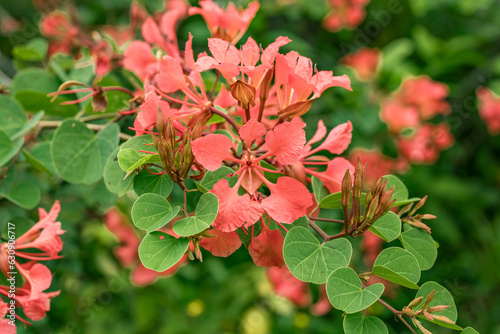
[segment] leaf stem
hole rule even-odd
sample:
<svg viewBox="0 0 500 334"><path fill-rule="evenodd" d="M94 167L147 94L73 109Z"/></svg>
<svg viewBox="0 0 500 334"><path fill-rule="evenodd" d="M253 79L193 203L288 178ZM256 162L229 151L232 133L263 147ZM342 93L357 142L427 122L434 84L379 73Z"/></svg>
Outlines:
<svg viewBox="0 0 500 334"><path fill-rule="evenodd" d="M344 224L344 220L332 219L325 218L313 217L310 216L309 218L312 220L328 222Z"/></svg>

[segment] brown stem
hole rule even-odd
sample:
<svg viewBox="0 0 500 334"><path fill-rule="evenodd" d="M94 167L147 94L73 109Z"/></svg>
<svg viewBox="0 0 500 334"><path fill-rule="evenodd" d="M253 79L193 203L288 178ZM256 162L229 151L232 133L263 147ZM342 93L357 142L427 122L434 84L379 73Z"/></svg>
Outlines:
<svg viewBox="0 0 500 334"><path fill-rule="evenodd" d="M106 87L102 87L102 91L121 91L128 94L132 97L134 97L134 93L128 89L123 87L117 86L108 86Z"/></svg>
<svg viewBox="0 0 500 334"><path fill-rule="evenodd" d="M309 226L310 226L323 238L325 242L329 240L329 237L320 227L310 220L309 221Z"/></svg>
<svg viewBox="0 0 500 334"><path fill-rule="evenodd" d="M210 111L213 113L218 115L222 117L235 129L236 133L240 134L239 133L239 128L238 126L231 117L222 112L218 110L214 107L210 107Z"/></svg>
<svg viewBox="0 0 500 334"><path fill-rule="evenodd" d="M323 218L315 217L310 217L312 216L308 217L312 220L321 221L327 222L338 223L344 224L344 220L332 219Z"/></svg>

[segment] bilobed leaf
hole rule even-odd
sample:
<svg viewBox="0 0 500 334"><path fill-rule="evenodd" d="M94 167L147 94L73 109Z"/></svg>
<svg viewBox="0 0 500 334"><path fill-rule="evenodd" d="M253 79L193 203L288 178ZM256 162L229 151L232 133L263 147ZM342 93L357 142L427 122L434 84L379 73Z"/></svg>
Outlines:
<svg viewBox="0 0 500 334"><path fill-rule="evenodd" d="M122 145L118 154L118 161L120 166L125 172L129 172L134 170L147 163L160 163L160 158L158 154L153 154L141 152L138 151L146 151L156 153L154 146L148 146L144 145L152 142L152 139L150 135L145 136L133 137L126 142Z"/></svg>
<svg viewBox="0 0 500 334"><path fill-rule="evenodd" d="M337 192L329 195L323 198L319 204L320 208L327 209L342 209L342 205L341 200L342 195L341 192ZM364 202L366 197L366 193L362 193L361 195L361 199L360 200L363 205Z"/></svg>
<svg viewBox="0 0 500 334"><path fill-rule="evenodd" d="M427 296L434 290L434 299L429 303L429 307L440 305L448 305L451 307L449 308L434 314L444 316L455 322L458 317L458 313L453 297L449 291L438 283L430 281L423 284L417 292L415 299L422 296L423 300L421 304L414 308L414 310L420 310ZM456 325L436 320L430 321L444 327L458 330L462 330L462 328ZM420 317L428 321L424 316L418 316Z"/></svg>
<svg viewBox="0 0 500 334"><path fill-rule="evenodd" d="M159 272L163 272L176 264L182 257L188 249L190 241L188 238L180 238L178 239L168 234L159 231L155 231L146 235L142 241L138 249L139 257L143 265L147 268Z"/></svg>
<svg viewBox="0 0 500 334"><path fill-rule="evenodd" d="M285 238L283 252L284 260L288 268L295 277L302 281L318 284L325 283L329 274L338 268L347 266L351 260L352 252L352 245L347 239L343 238L335 239L325 243L321 244L315 236L306 228L298 226L290 229Z"/></svg>
<svg viewBox="0 0 500 334"><path fill-rule="evenodd" d="M195 216L187 217L180 220L175 223L173 228L174 232L180 236L190 236L201 232L209 227L214 221L217 216L219 205L218 199L216 195L211 193L204 193L200 198L198 202L196 207Z"/></svg>
<svg viewBox="0 0 500 334"><path fill-rule="evenodd" d="M148 155L148 153L138 152L142 150L148 151L157 153L156 152L156 148L152 145L144 145L147 144L151 144L153 143L152 136L150 135L144 135L140 136L136 136L131 138L121 145L120 150L130 149L134 149L139 155Z"/></svg>
<svg viewBox="0 0 500 334"><path fill-rule="evenodd" d="M50 153L50 141L44 141L46 142L42 142L35 145L30 152L31 155L41 163L49 170L51 174L55 174L56 173L52 160Z"/></svg>
<svg viewBox="0 0 500 334"><path fill-rule="evenodd" d="M2 120L0 123L0 130L2 131L10 137L15 133L21 129L27 121L26 115L21 105L15 99L10 96L6 95L0 95L0 119Z"/></svg>
<svg viewBox="0 0 500 334"><path fill-rule="evenodd" d="M422 271L430 269L434 264L437 258L437 248L431 235L425 231L417 228L413 228L407 231L406 231L401 234L401 242L404 248L414 255L417 260Z"/></svg>
<svg viewBox="0 0 500 334"><path fill-rule="evenodd" d="M149 233L162 227L173 219L177 214L180 208L177 206L172 208L166 199L158 194L146 193L139 197L133 205L131 211L131 217L135 226Z"/></svg>
<svg viewBox="0 0 500 334"><path fill-rule="evenodd" d="M104 167L103 176L103 180L107 189L111 192L116 194L121 197L126 193L132 184L134 180L135 174L124 179L127 173L123 171L120 167L118 163L117 155L119 148L117 147L109 157Z"/></svg>
<svg viewBox="0 0 500 334"><path fill-rule="evenodd" d="M401 233L401 221L398 215L392 212L389 212L383 216L375 221L375 223L371 226L369 230L386 241L389 242L398 238Z"/></svg>
<svg viewBox="0 0 500 334"><path fill-rule="evenodd" d="M386 178L388 181L386 190L388 190L394 186L395 188L393 195L390 200L392 200L396 199L395 207L396 206L398 206L400 202L405 202L405 204L407 200L409 195L408 190L404 184L400 179L393 175L385 175L387 176L383 176L385 182Z"/></svg>
<svg viewBox="0 0 500 334"><path fill-rule="evenodd" d="M32 182L23 182L19 184L12 187L10 191L5 197L10 201L17 205L29 210L32 209L39 203L41 194L38 185Z"/></svg>
<svg viewBox="0 0 500 334"><path fill-rule="evenodd" d="M55 169L63 179L71 183L77 183L90 184L99 180L102 176L106 161L118 144L119 140L119 128L117 124L113 123L104 128L95 136L92 130L88 129L84 123L74 119L66 119L58 128L51 143L51 154Z"/></svg>
<svg viewBox="0 0 500 334"><path fill-rule="evenodd" d="M0 130L0 167L6 164L18 153L22 146L24 142L24 138L22 137L12 141L6 133Z"/></svg>
<svg viewBox="0 0 500 334"><path fill-rule="evenodd" d="M398 247L392 247L384 250L380 253L375 261L372 271L375 275L400 285L413 289L419 289L417 284L421 274L417 259L408 251Z"/></svg>
<svg viewBox="0 0 500 334"><path fill-rule="evenodd" d="M320 203L324 197L328 196L328 192L320 179L314 176L311 179L312 186L314 195L316 200L316 203Z"/></svg>
<svg viewBox="0 0 500 334"><path fill-rule="evenodd" d="M384 285L381 283L374 284L363 289L360 279L354 270L348 267L343 267L335 270L328 278L326 286L327 295L333 307L343 311L348 314L359 312L369 307L379 299L384 290Z"/></svg>
<svg viewBox="0 0 500 334"><path fill-rule="evenodd" d="M168 176L167 174L159 175L155 175L148 172L147 170L143 169L139 174L135 176L134 183L134 190L138 196L147 193L154 193L159 195L165 198L169 195L172 190L173 186L172 180ZM155 172L155 168L151 171Z"/></svg>
<svg viewBox="0 0 500 334"><path fill-rule="evenodd" d="M478 334L480 333L476 331L476 330L471 327L468 327L464 329L460 334Z"/></svg>
<svg viewBox="0 0 500 334"><path fill-rule="evenodd" d="M343 326L345 334L388 334L388 330L386 326L383 321L376 317L370 316L365 317L362 313L355 313L353 314L348 314L344 316Z"/></svg>

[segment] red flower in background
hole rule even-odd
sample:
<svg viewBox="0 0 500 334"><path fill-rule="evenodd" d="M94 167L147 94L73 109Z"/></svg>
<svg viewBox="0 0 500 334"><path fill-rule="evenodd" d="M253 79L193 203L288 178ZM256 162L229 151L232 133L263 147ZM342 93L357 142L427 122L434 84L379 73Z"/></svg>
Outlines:
<svg viewBox="0 0 500 334"><path fill-rule="evenodd" d="M431 164L436 162L439 157L439 152L452 146L454 142L454 138L450 132L448 124L442 123L438 125L426 124L417 129L413 135L406 137L406 136L398 138L398 147L403 157L412 163L423 164Z"/></svg>
<svg viewBox="0 0 500 334"><path fill-rule="evenodd" d="M479 102L479 115L483 120L488 130L492 135L496 135L500 133L500 97L494 94L492 91L485 87L479 87L476 92Z"/></svg>
<svg viewBox="0 0 500 334"><path fill-rule="evenodd" d="M339 61L342 63L354 69L358 77L362 81L370 81L374 76L376 72L378 66L380 62L381 52L377 49L371 49L366 47L358 50L354 53L345 56Z"/></svg>
<svg viewBox="0 0 500 334"><path fill-rule="evenodd" d="M323 20L323 26L328 30L335 32L344 28L349 29L353 29L359 25L364 19L366 14L365 9L370 0L330 0L331 11Z"/></svg>

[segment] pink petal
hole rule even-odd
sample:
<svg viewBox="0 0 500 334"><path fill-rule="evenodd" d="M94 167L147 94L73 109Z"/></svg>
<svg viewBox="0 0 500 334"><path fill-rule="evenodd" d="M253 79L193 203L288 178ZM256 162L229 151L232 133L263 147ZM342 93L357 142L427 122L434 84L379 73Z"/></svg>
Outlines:
<svg viewBox="0 0 500 334"><path fill-rule="evenodd" d="M261 138L262 136L266 134L266 130L265 126L261 123L254 119L250 119L247 123L240 128L240 132L239 132L241 139L247 141L247 144L249 144L254 140Z"/></svg>
<svg viewBox="0 0 500 334"><path fill-rule="evenodd" d="M280 47L285 45L292 41L289 38L284 36L280 36L272 43L268 45L264 51L262 52L261 61L262 64L268 65L273 63L275 59L278 54L279 50Z"/></svg>
<svg viewBox="0 0 500 334"><path fill-rule="evenodd" d="M241 247L241 241L236 232L229 232L227 233L217 229L213 229L208 231L211 234L216 236L209 238L204 238L200 241L199 245L208 251L213 255L220 257L227 257L232 254Z"/></svg>
<svg viewBox="0 0 500 334"><path fill-rule="evenodd" d="M16 334L16 326L12 326L9 322L12 320L6 318L4 319L0 319L0 332L4 334Z"/></svg>
<svg viewBox="0 0 500 334"><path fill-rule="evenodd" d="M237 48L228 42L221 39L215 38L208 38L208 46L214 58L220 63L230 63L234 65L239 65L240 61L239 52Z"/></svg>
<svg viewBox="0 0 500 334"><path fill-rule="evenodd" d="M238 187L230 188L227 179L222 179L215 184L211 192L217 196L219 200L219 209L217 217L212 226L224 232L230 232L234 231L239 227L243 226L243 224L251 225L257 221L263 214L263 210L260 205L256 202L251 201L250 197L247 193L242 196L238 196Z"/></svg>
<svg viewBox="0 0 500 334"><path fill-rule="evenodd" d="M314 96L317 97L325 90L330 87L342 87L350 91L352 91L351 85L351 81L347 75L337 76L333 76L333 72L329 71L320 71L311 77L310 82L314 84L319 92Z"/></svg>
<svg viewBox="0 0 500 334"><path fill-rule="evenodd" d="M148 69L151 65L156 63L156 60L152 52L151 46L147 43L142 41L133 41L127 48L124 53L124 58L123 63L125 68L137 74L143 81L148 73Z"/></svg>
<svg viewBox="0 0 500 334"><path fill-rule="evenodd" d="M307 213L307 208L312 205L312 196L304 185L300 182L290 177L283 176L279 178L276 184L269 184L271 195L262 201L262 206L271 217L277 222L289 224Z"/></svg>
<svg viewBox="0 0 500 334"><path fill-rule="evenodd" d="M164 56L161 65L161 69L160 73L156 75L155 79L160 90L166 93L171 93L184 88L186 84L183 71L181 66L178 60L172 57Z"/></svg>
<svg viewBox="0 0 500 334"><path fill-rule="evenodd" d="M292 164L299 159L306 141L305 136L305 132L302 128L306 125L298 118L294 118L291 122L287 122L280 124L266 134L265 140L269 147L271 153L275 155L280 163L284 165L287 164Z"/></svg>
<svg viewBox="0 0 500 334"><path fill-rule="evenodd" d="M322 120L319 120L317 129L315 134L307 143L304 149L305 152L309 152L311 149L311 145L319 141L319 140L323 139L327 132L327 129Z"/></svg>
<svg viewBox="0 0 500 334"><path fill-rule="evenodd" d="M337 157L330 161L325 172L321 173L319 177L327 189L332 193L341 191L341 185L344 175L345 177L346 170L350 170L352 175L354 172L354 167L347 159Z"/></svg>
<svg viewBox="0 0 500 334"><path fill-rule="evenodd" d="M259 47L255 41L255 40L250 37L249 36L246 43L240 47L240 52L241 64L245 66L255 66L258 61L260 58L260 51Z"/></svg>
<svg viewBox="0 0 500 334"><path fill-rule="evenodd" d="M325 140L316 150L327 150L333 154L340 154L344 152L350 144L352 136L352 125L350 121L339 125L332 129Z"/></svg>
<svg viewBox="0 0 500 334"><path fill-rule="evenodd" d="M211 69L216 68L219 64L213 57L207 56L203 56L198 58L195 64L196 66L196 71L201 72Z"/></svg>
<svg viewBox="0 0 500 334"><path fill-rule="evenodd" d="M221 134L210 134L192 141L192 151L197 161L210 171L215 171L221 167L223 161L231 157L228 153L228 150L233 146L233 142L227 137Z"/></svg>
<svg viewBox="0 0 500 334"><path fill-rule="evenodd" d="M158 26L152 17L148 17L144 23L143 23L141 31L144 38L148 43L153 44L158 44L163 45L164 41L164 39L162 35Z"/></svg>
<svg viewBox="0 0 500 334"><path fill-rule="evenodd" d="M248 249L250 255L257 266L266 267L281 267L284 265L283 250L284 237L279 230L271 230L263 224L261 233L253 239L253 247L251 244Z"/></svg>
<svg viewBox="0 0 500 334"><path fill-rule="evenodd" d="M281 267L283 268L273 267L267 269L267 276L276 294L284 297L291 301L295 305L299 307L305 307L311 303L311 294L309 288L309 284L299 280L293 276L286 266Z"/></svg>

